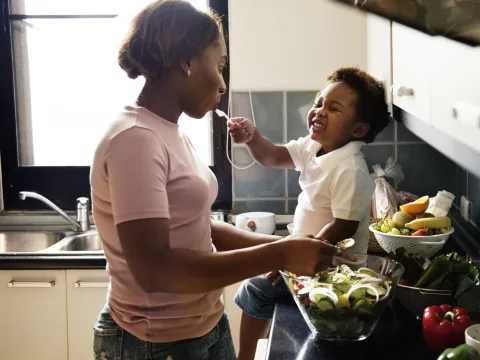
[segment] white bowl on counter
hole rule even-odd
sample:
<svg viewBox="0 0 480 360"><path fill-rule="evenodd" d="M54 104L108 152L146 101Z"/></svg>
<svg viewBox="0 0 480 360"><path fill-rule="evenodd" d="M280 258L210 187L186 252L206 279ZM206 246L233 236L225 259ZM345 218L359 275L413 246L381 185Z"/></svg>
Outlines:
<svg viewBox="0 0 480 360"><path fill-rule="evenodd" d="M274 213L264 212L249 212L237 215L235 219L235 226L239 228L247 231L270 235L274 234L276 227L276 219Z"/></svg>
<svg viewBox="0 0 480 360"><path fill-rule="evenodd" d="M294 225L293 223L289 223L287 226L288 231L290 235L293 234Z"/></svg>

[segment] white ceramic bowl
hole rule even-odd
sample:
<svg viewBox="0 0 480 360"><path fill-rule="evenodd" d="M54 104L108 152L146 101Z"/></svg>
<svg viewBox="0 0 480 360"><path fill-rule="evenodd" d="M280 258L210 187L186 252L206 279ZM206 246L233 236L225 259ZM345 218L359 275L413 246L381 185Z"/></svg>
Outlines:
<svg viewBox="0 0 480 360"><path fill-rule="evenodd" d="M235 219L235 223L236 227L240 228L247 231L270 235L274 234L276 227L276 221L274 213L264 212L250 212L237 215Z"/></svg>
<svg viewBox="0 0 480 360"><path fill-rule="evenodd" d="M287 226L288 231L290 235L293 234L294 225L293 223L289 223Z"/></svg>
<svg viewBox="0 0 480 360"><path fill-rule="evenodd" d="M473 325L466 329L465 334L465 338L466 344L471 346L475 348L479 353L480 351L480 324L475 324L477 325Z"/></svg>
<svg viewBox="0 0 480 360"><path fill-rule="evenodd" d="M409 236L389 234L373 229L373 223L368 229L374 233L376 239L382 248L388 253L394 252L398 249L403 247L409 255L414 256L430 258L440 251L443 247L451 234L455 231L452 226L449 231L444 234L425 236Z"/></svg>

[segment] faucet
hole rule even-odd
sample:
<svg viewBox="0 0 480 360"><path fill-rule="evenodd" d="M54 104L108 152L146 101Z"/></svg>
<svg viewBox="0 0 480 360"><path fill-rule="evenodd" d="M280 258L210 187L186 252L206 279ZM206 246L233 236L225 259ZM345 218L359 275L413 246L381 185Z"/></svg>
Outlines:
<svg viewBox="0 0 480 360"><path fill-rule="evenodd" d="M74 220L69 216L61 209L52 202L43 196L39 194L32 192L23 191L19 193L19 199L24 200L28 197L39 200L40 201L55 211L67 221L75 227L75 231L79 231L83 232L88 231L90 227L89 216L89 204L90 202L88 198L82 197L77 199L76 215L77 221Z"/></svg>

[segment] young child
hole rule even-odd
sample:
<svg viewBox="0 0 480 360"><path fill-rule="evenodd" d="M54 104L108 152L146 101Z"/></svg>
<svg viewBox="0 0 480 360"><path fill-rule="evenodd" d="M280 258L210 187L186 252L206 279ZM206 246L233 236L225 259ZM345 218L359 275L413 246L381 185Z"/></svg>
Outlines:
<svg viewBox="0 0 480 360"><path fill-rule="evenodd" d="M262 135L250 120L243 118L232 118L228 123L233 141L237 143L245 143L254 159L264 167L294 169L300 172L299 184L302 190L294 216L294 233L310 234L334 244L346 238L354 238L355 246L348 250L356 255L358 263L366 260L360 254L366 254L368 245L368 231L371 202L374 189L374 183L370 176L361 148L363 144L373 142L375 138L391 122L383 85L367 73L356 68L348 67L339 69L329 76L326 87L318 94L308 115L308 123L309 135L282 146L276 145ZM266 337L276 301L289 295L286 285L277 276L273 277L266 275L246 280L236 294L235 302L242 310L239 360L253 360L258 339Z"/></svg>

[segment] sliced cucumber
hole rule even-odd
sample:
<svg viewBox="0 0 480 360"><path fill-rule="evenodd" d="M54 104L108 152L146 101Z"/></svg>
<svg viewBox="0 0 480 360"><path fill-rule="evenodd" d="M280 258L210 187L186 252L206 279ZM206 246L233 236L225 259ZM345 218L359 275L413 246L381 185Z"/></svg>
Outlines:
<svg viewBox="0 0 480 360"><path fill-rule="evenodd" d="M353 300L366 297L365 296L365 288L359 288L351 293L349 297L353 299ZM368 292L368 289L367 290Z"/></svg>
<svg viewBox="0 0 480 360"><path fill-rule="evenodd" d="M385 295L387 291L384 287L377 285L371 285L377 290L379 297L381 297ZM372 297L376 297L376 295L372 290L367 288L366 291L367 294Z"/></svg>
<svg viewBox="0 0 480 360"><path fill-rule="evenodd" d="M357 310L363 306L368 304L367 300L364 298L360 298L356 300L355 299L353 306L353 308Z"/></svg>
<svg viewBox="0 0 480 360"><path fill-rule="evenodd" d="M352 285L345 285L335 284L334 287L334 291L336 290L342 292L342 293L346 293L350 290L351 286Z"/></svg>
<svg viewBox="0 0 480 360"><path fill-rule="evenodd" d="M362 274L370 276L376 278L378 278L378 274L373 271L373 270L366 268L360 268L358 271L359 274Z"/></svg>
<svg viewBox="0 0 480 360"><path fill-rule="evenodd" d="M335 307L332 300L327 297L324 298L318 301L317 306L317 308L323 312L328 311L332 311Z"/></svg>

